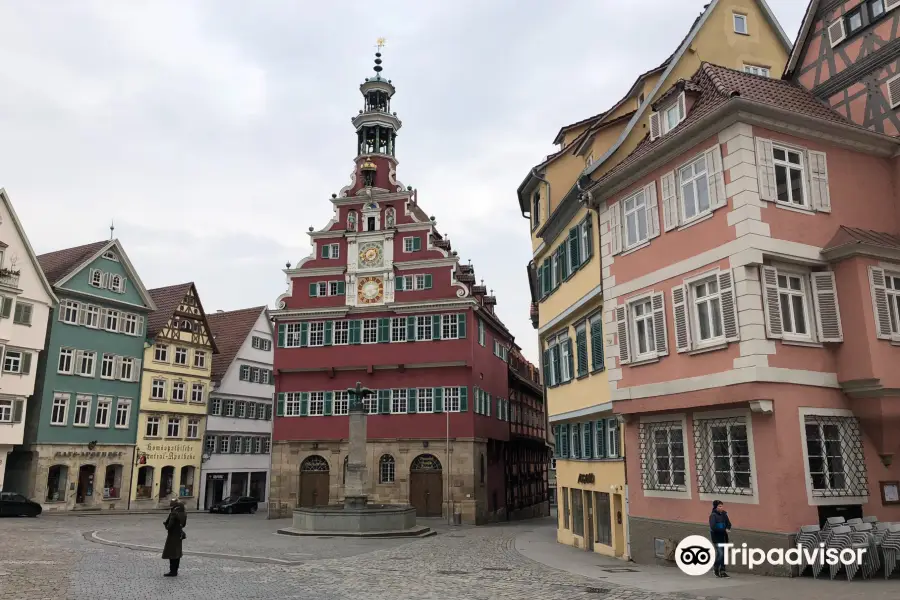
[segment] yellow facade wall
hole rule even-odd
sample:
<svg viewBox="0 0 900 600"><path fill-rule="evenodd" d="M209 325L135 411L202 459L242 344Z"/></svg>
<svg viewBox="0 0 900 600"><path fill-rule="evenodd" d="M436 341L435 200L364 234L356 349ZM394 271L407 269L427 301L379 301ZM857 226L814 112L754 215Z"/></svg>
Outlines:
<svg viewBox="0 0 900 600"><path fill-rule="evenodd" d="M166 502L170 496L178 496L189 505L199 491L204 438L211 377L212 349L210 345L192 343L192 333L179 331L177 340L158 337L156 341L145 344L137 441L137 464L133 471L132 493L136 506L153 505ZM143 484L141 469L144 465L152 468L152 485L149 490ZM158 435L148 436L147 422L152 418L159 418ZM168 423L170 419L181 419L177 435L169 436ZM187 365L176 364L176 353L179 349L187 352ZM184 401L176 399L173 394L176 384L184 385ZM164 381L163 398L158 398L159 393L154 394L154 382ZM172 494L166 494L168 468L172 467ZM196 366L197 352L204 355L202 366ZM197 421L196 432L188 430L193 419ZM195 385L203 394L194 398ZM160 352L164 347L166 356L161 357Z"/></svg>
<svg viewBox="0 0 900 600"><path fill-rule="evenodd" d="M625 513L625 469L623 460L573 460L557 459L557 542L607 556L628 559L627 548L627 521ZM600 541L598 517L606 513L600 505L604 498L594 492L602 492L608 494L611 539L609 544ZM583 508L581 512L581 528L576 527L575 495L580 495ZM582 475L593 475L593 483L588 483Z"/></svg>

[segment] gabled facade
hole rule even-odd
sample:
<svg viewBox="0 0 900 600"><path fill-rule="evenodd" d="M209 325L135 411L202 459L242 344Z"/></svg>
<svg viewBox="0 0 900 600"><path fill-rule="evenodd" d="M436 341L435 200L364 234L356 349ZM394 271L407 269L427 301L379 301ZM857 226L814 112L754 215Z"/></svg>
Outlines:
<svg viewBox="0 0 900 600"><path fill-rule="evenodd" d="M48 317L58 301L41 269L25 232L5 190L0 189L0 339L4 343L0 347L0 438L0 490L4 490L5 473L8 467L8 456L15 446L23 442L25 421L27 417L26 400L34 391L39 357L44 348Z"/></svg>
<svg viewBox="0 0 900 600"><path fill-rule="evenodd" d="M779 73L791 46L766 3L760 0L713 0L707 4L675 51L658 66L638 76L626 94L605 112L561 129L555 141L562 147L530 172L518 190L520 208L531 224L533 256L529 271L532 293L532 321L538 329L551 424L555 427L557 488L567 498L559 500L559 542L627 559L626 520L616 516L624 511L625 474L619 424L612 412L603 338L611 334L604 319L604 279L609 277L609 263L600 256L600 222L584 193L594 180L623 159L649 134L651 121L661 123L655 103L679 78L688 77L699 67L701 57L715 57L721 64L766 75ZM604 516L592 520L593 528L589 527L589 514Z"/></svg>
<svg viewBox="0 0 900 600"><path fill-rule="evenodd" d="M374 75L360 85L365 107L353 120L358 148L350 183L331 198L335 216L323 229L311 232L313 254L285 272L290 286L272 313L276 327L275 362L277 405L274 433L270 516L289 516L293 507L337 503L343 496L343 472L348 454L348 390L359 382L374 392L366 401L367 411L369 498L375 502L412 504L423 517L459 512L466 523L477 523L506 518L505 449L509 440L508 353L514 339L494 311L496 299L476 283L472 265L461 265L449 242L419 205L416 192L397 181L396 133L402 124L389 107L396 88L383 76L378 53Z"/></svg>
<svg viewBox="0 0 900 600"><path fill-rule="evenodd" d="M29 399L24 447L10 456L18 490L52 511L82 508L122 509L127 506L135 439L146 316L155 306L118 240L109 240L40 255L37 260L60 302L50 316L46 347L37 364L35 394Z"/></svg>
<svg viewBox="0 0 900 600"><path fill-rule="evenodd" d="M195 286L190 282L149 290L156 308L149 317L143 351L144 370L140 388L140 409L137 427L137 444L132 482L132 508L153 508L167 505L170 498L179 497L189 505L199 505L199 472L201 468L213 355L218 351Z"/></svg>
<svg viewBox="0 0 900 600"><path fill-rule="evenodd" d="M207 317L219 352L212 359L212 381L206 429L200 485L201 508L208 508L228 496L252 496L263 510L267 506L271 448L274 390L274 374L272 370L274 350L272 327L265 305L236 311L219 311Z"/></svg>
<svg viewBox="0 0 900 600"><path fill-rule="evenodd" d="M674 560L664 549L691 534L707 535L711 500L725 501L738 538L757 548L786 548L801 526L821 524L830 516L900 519L900 509L887 492L900 475L894 456L900 447L900 405L897 400L895 329L894 273L900 283L895 184L897 141L853 124L792 83L707 64L663 94L654 109L678 97L685 116L675 127L645 141L587 191L593 208L599 211L604 278L604 320L609 326L605 349L613 410L623 419L628 462L630 548L635 561Z"/></svg>

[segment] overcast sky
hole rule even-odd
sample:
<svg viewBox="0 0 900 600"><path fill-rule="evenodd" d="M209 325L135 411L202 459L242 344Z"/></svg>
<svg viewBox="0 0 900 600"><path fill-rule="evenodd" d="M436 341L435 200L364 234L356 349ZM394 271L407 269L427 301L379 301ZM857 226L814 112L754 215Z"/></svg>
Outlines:
<svg viewBox="0 0 900 600"><path fill-rule="evenodd" d="M529 298L525 266L530 259L529 226L519 213L515 191L530 168L553 150L551 142L560 126L604 110L621 97L639 73L654 67L673 51L704 4L704 0L559 0L316 2L304 0L189 0L142 2L135 0L9 0L0 5L0 187L6 188L38 254L108 238L110 220L147 288L194 280L207 311L270 304L286 289L282 267L309 254L308 227L322 228L333 215L329 196L349 182L356 139L349 119L362 107L358 86L371 72L375 40L385 35L385 73L398 87L392 107L404 123L398 139L399 180L419 189L419 201L464 260L472 259L477 277L496 292L499 314L531 360L537 359L537 338L528 318ZM769 0L789 37L794 38L808 0Z"/></svg>

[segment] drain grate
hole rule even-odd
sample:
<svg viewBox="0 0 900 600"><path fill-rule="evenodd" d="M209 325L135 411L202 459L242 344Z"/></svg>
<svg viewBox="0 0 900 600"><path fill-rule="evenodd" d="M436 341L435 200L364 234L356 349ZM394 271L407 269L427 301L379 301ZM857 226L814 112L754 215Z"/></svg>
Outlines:
<svg viewBox="0 0 900 600"><path fill-rule="evenodd" d="M437 573L443 575L463 575L468 574L468 571L448 570L438 570Z"/></svg>
<svg viewBox="0 0 900 600"><path fill-rule="evenodd" d="M630 568L620 567L610 568L601 569L602 571L610 573L626 573L639 572L639 570Z"/></svg>
<svg viewBox="0 0 900 600"><path fill-rule="evenodd" d="M586 592L592 594L604 594L609 593L610 590L606 588L601 588L589 587L585 589Z"/></svg>
<svg viewBox="0 0 900 600"><path fill-rule="evenodd" d="M511 571L511 568L501 567L484 567L483 570L488 571Z"/></svg>

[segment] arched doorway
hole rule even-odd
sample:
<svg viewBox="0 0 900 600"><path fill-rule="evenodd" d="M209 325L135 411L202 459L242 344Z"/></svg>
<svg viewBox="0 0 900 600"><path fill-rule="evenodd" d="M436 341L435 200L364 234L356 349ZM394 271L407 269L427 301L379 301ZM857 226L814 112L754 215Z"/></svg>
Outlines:
<svg viewBox="0 0 900 600"><path fill-rule="evenodd" d="M443 494L442 487L443 480L441 463L435 456L428 454L423 454L416 457L411 464L410 473L410 481L409 500L411 505L416 508L416 514L420 517L440 517L442 513Z"/></svg>
<svg viewBox="0 0 900 600"><path fill-rule="evenodd" d="M328 463L322 456L313 455L306 458L301 464L299 504L300 507L311 507L329 504L330 470Z"/></svg>
<svg viewBox="0 0 900 600"><path fill-rule="evenodd" d="M175 490L174 486L175 478L175 467L170 465L162 467L161 474L159 496L159 501L162 502L170 497Z"/></svg>
<svg viewBox="0 0 900 600"><path fill-rule="evenodd" d="M88 498L93 496L93 492L96 469L95 465L82 465L79 469L78 483L76 490L76 503L81 504L86 503Z"/></svg>

